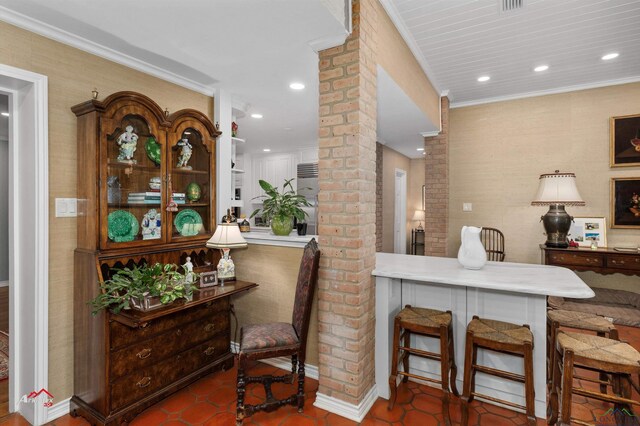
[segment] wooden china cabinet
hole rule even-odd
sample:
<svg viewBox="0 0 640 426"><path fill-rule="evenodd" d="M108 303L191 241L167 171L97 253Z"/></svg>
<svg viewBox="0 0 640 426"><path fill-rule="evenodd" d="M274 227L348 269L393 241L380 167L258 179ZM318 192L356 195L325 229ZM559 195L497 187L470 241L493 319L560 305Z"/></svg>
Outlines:
<svg viewBox="0 0 640 426"><path fill-rule="evenodd" d="M243 282L196 292L192 302L180 302L148 312L129 310L117 314L103 311L93 317L89 303L100 292L99 282L108 279L114 268L160 262L182 265L189 256L196 272L212 269L219 259L218 251L206 248L205 244L215 230L216 217L215 204L215 142L220 133L209 119L198 111L187 109L168 115L154 101L143 95L131 92L118 92L102 100L91 100L71 108L77 117L78 191L79 206L77 248L75 252L74 301L74 395L71 401L71 412L86 417L92 424L109 425L127 423L136 415L161 399L212 371L232 366L233 360L230 350L229 296L256 285ZM192 156L185 163L184 148L187 141ZM189 189L195 194L191 201L184 195ZM170 201L175 202L175 212L168 208Z"/></svg>

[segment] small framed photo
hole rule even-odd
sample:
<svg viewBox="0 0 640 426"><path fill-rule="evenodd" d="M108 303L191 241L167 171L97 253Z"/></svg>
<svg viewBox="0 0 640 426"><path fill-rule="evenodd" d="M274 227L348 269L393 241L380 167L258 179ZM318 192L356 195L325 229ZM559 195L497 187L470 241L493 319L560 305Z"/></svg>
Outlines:
<svg viewBox="0 0 640 426"><path fill-rule="evenodd" d="M636 115L632 115L615 117L611 117L610 122L610 167L619 167L640 166L640 114Z"/></svg>
<svg viewBox="0 0 640 426"><path fill-rule="evenodd" d="M612 178L610 191L611 205L612 228L617 228L640 229L640 177L630 177L626 178Z"/></svg>
<svg viewBox="0 0 640 426"><path fill-rule="evenodd" d="M581 247L591 247L593 241L597 242L597 247L607 247L606 228L606 218L602 217L575 217L569 232L569 239L575 241Z"/></svg>
<svg viewBox="0 0 640 426"><path fill-rule="evenodd" d="M200 274L200 283L199 287L201 288L205 288L217 286L219 284L217 271L213 271L209 272L204 272Z"/></svg>

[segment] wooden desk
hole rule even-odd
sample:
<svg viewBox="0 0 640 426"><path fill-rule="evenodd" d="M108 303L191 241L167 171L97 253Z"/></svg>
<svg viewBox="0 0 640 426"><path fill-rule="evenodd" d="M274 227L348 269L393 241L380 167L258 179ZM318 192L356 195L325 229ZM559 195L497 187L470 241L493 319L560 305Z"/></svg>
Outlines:
<svg viewBox="0 0 640 426"><path fill-rule="evenodd" d="M566 267L575 271L591 271L602 274L608 274L619 273L627 275L640 275L640 252L626 252L616 251L611 248L601 248L594 250L587 248L550 248L541 243L542 262L547 265Z"/></svg>

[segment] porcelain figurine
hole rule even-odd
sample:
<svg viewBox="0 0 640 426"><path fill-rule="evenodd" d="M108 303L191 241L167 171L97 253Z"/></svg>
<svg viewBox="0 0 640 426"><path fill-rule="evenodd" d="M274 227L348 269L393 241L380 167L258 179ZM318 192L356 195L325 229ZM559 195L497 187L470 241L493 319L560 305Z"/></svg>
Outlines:
<svg viewBox="0 0 640 426"><path fill-rule="evenodd" d="M192 155L192 146L187 139L185 138L178 142L178 146L181 147L180 156L179 154L178 162L176 167L179 168L187 169L191 170L193 168L187 164L190 159Z"/></svg>
<svg viewBox="0 0 640 426"><path fill-rule="evenodd" d="M480 233L483 228L468 226L463 226L461 233L461 245L458 254L458 261L465 269L477 270L481 269L487 262L487 255L484 247L480 239Z"/></svg>
<svg viewBox="0 0 640 426"><path fill-rule="evenodd" d="M141 224L143 240L156 239L161 238L161 216L159 212L155 209L150 209L144 216Z"/></svg>
<svg viewBox="0 0 640 426"><path fill-rule="evenodd" d="M193 271L193 264L191 261L191 257L188 256L184 265L182 265L184 269L185 273L185 282L188 284L193 284L195 281L195 279Z"/></svg>
<svg viewBox="0 0 640 426"><path fill-rule="evenodd" d="M230 249L226 248L222 250L223 254L217 266L218 277L223 284L225 279L233 279L235 276L235 267L233 262L230 258L229 253L230 255Z"/></svg>
<svg viewBox="0 0 640 426"><path fill-rule="evenodd" d="M134 164L138 162L132 158L137 148L138 135L133 132L134 128L130 125L128 125L125 130L127 130L119 136L116 142L119 147L119 154L117 158L118 162L132 163Z"/></svg>

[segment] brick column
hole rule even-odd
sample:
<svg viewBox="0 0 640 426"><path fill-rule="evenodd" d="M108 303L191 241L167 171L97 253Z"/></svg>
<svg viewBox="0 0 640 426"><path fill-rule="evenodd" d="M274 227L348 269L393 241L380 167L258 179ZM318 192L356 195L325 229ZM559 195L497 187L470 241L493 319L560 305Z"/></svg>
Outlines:
<svg viewBox="0 0 640 426"><path fill-rule="evenodd" d="M448 163L449 102L448 97L441 97L442 130L438 136L425 138L425 194L425 256L447 256L447 246L449 194Z"/></svg>
<svg viewBox="0 0 640 426"><path fill-rule="evenodd" d="M322 252L318 284L319 356L319 387L316 406L331 410L332 397L357 408L374 387L374 320L375 314L374 287L371 273L375 263L376 229L376 90L375 31L377 16L371 0L353 0L353 32L343 45L319 52L320 108L319 150L319 241Z"/></svg>

